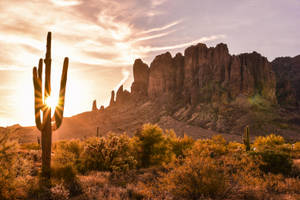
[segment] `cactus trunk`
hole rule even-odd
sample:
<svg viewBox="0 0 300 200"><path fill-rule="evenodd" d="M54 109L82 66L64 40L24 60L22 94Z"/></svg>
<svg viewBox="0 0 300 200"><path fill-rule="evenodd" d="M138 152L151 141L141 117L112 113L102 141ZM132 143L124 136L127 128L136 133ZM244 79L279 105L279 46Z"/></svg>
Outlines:
<svg viewBox="0 0 300 200"><path fill-rule="evenodd" d="M51 156L52 134L52 130L55 130L59 128L62 122L63 116L65 96L65 91L67 78L68 62L67 56L64 61L63 70L61 80L60 88L59 99L56 106L54 115L55 116L51 117L51 107L46 105L45 102L46 99L51 96L51 32L49 32L47 36L47 40L46 55L44 60L45 66L45 86L43 91L42 86L43 59L40 59L38 69L35 66L33 69L33 81L34 85L35 105L35 120L37 128L41 131L42 157L42 177L50 180L51 164ZM43 117L42 122L40 116L41 110L43 113ZM44 90L44 95L42 94Z"/></svg>
<svg viewBox="0 0 300 200"><path fill-rule="evenodd" d="M52 136L51 124L51 120L50 116L51 114L50 112L46 115L45 119L46 118L44 129L43 128L41 135L42 133L42 176L49 179L50 178L51 160L51 154Z"/></svg>
<svg viewBox="0 0 300 200"><path fill-rule="evenodd" d="M251 147L250 146L250 139L249 130L249 126L246 126L245 128L244 139L243 137L243 142L245 146L246 151L250 151Z"/></svg>

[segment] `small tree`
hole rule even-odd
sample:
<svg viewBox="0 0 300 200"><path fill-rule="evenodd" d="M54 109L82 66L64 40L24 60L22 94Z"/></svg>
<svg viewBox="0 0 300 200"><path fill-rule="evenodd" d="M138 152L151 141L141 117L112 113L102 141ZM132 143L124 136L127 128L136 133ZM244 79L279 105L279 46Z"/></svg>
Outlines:
<svg viewBox="0 0 300 200"><path fill-rule="evenodd" d="M167 140L167 135L164 134L162 129L156 125L149 124L145 124L142 129L143 130L139 131L135 134L134 141L134 145L136 152L137 159L139 164L139 167L144 167L144 168L155 165L159 165L165 162L169 162L172 158L172 155L174 155L172 151L172 147L168 139Z"/></svg>

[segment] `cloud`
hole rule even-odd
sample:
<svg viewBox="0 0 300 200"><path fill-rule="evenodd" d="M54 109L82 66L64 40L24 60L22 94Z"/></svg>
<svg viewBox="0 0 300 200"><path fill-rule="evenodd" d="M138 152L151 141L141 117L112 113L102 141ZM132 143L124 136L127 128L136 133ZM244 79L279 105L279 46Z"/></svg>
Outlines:
<svg viewBox="0 0 300 200"><path fill-rule="evenodd" d="M154 28L140 32L139 34L144 34L153 32L162 31L170 28L182 22L184 20L178 20L173 22L172 22L164 26L160 27Z"/></svg>
<svg viewBox="0 0 300 200"><path fill-rule="evenodd" d="M166 33L161 33L153 35L141 37L138 38L133 41L134 42L149 40L157 38L163 37L170 34L171 33L175 31L176 30L171 30L173 31L164 32Z"/></svg>
<svg viewBox="0 0 300 200"><path fill-rule="evenodd" d="M0 71L23 71L26 70L22 67L10 66L4 67L6 66L1 66L0 69Z"/></svg>
<svg viewBox="0 0 300 200"><path fill-rule="evenodd" d="M75 6L81 4L81 3L80 1L72 0L52 0L50 1L56 5L61 6Z"/></svg>
<svg viewBox="0 0 300 200"><path fill-rule="evenodd" d="M165 3L167 0L151 0L153 8L154 7L156 7L161 5Z"/></svg>
<svg viewBox="0 0 300 200"><path fill-rule="evenodd" d="M220 35L204 37L194 41L195 37L190 37L191 42L186 38L176 37L176 33L183 28L183 17L166 18L168 10L163 9L166 0L126 0L122 1L112 0L52 0L34 1L10 0L8 1L0 1L0 68L1 84L9 89L12 84L18 85L17 93L11 92L15 99L23 99L22 103L16 102L16 109L12 113L16 120L33 121L26 116L22 117L22 113L33 113L33 95L28 95L27 91L33 90L32 83L32 67L38 64L39 58L44 57L46 35L48 31L52 31L52 64L53 82L58 83L60 76L63 59L67 56L70 58L70 75L68 79L70 86L67 92L66 105L70 106L65 110L67 115L83 112L86 107L90 107L87 99L92 93L99 96L109 88L117 89L124 83L128 84L132 79L130 68L136 58L146 58L156 51L180 48L196 43L220 39ZM76 87L80 88L81 94L80 106L75 105L71 99L77 99L78 91ZM15 81L6 81L2 78L9 72ZM110 77L101 78L103 73L99 73L103 69L110 71L104 73ZM9 104L4 99L0 100L0 104ZM111 80L107 85L99 80ZM162 17L158 22L155 17ZM121 69L121 74L116 72ZM86 88L92 88L98 85L92 90ZM4 94L0 91L0 96ZM165 25L160 26L161 22ZM98 72L99 76L94 75ZM0 114L1 119L4 115Z"/></svg>
<svg viewBox="0 0 300 200"><path fill-rule="evenodd" d="M226 37L225 35L212 35L214 36L203 37L199 39L184 43L176 45L167 46L157 47L144 47L144 51L146 52L157 51L168 50L181 48L197 44L198 43L202 43L219 39L222 39Z"/></svg>
<svg viewBox="0 0 300 200"><path fill-rule="evenodd" d="M121 86L127 81L130 75L130 71L128 69L124 68L122 68L122 79L121 80L114 89L114 91L117 91L120 87Z"/></svg>

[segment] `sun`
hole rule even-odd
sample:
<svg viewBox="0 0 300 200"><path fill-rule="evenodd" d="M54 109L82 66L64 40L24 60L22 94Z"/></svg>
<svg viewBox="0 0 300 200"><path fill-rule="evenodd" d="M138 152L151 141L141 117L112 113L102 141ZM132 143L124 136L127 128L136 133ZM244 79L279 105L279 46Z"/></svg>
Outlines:
<svg viewBox="0 0 300 200"><path fill-rule="evenodd" d="M57 105L57 101L58 102L56 98L53 97L55 96L50 96L46 98L45 101L46 106L51 108L52 111L54 111Z"/></svg>

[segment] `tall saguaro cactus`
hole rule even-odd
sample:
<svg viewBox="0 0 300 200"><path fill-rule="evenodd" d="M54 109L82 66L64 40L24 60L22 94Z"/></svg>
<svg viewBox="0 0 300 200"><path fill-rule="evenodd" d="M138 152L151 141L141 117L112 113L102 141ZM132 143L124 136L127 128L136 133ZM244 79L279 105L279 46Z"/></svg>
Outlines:
<svg viewBox="0 0 300 200"><path fill-rule="evenodd" d="M48 32L47 38L47 42L45 59L40 59L39 62L38 68L34 67L33 70L33 78L35 101L35 118L36 126L41 132L42 154L42 177L49 179L50 177L51 150L52 138L52 132L60 127L62 123L64 108L65 95L67 76L68 67L69 59L66 57L64 60L63 69L61 78L59 98L54 114L51 118L51 107L45 104L47 99L51 94L51 32ZM42 75L43 69L43 60L45 64L45 74L44 89L43 86ZM41 119L41 111L43 115Z"/></svg>

